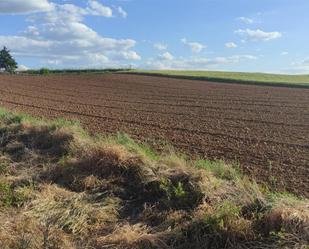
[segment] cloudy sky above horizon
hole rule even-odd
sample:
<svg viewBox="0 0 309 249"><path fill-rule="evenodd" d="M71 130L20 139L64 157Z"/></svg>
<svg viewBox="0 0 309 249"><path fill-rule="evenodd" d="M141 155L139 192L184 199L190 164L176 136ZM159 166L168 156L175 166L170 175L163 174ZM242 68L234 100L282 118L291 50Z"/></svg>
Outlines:
<svg viewBox="0 0 309 249"><path fill-rule="evenodd" d="M309 73L309 0L303 0L181 0L41 0L0 0L0 46L7 46L22 67L33 68L47 67L52 68L99 68L132 66L136 68L155 69L219 70L288 73Z"/></svg>

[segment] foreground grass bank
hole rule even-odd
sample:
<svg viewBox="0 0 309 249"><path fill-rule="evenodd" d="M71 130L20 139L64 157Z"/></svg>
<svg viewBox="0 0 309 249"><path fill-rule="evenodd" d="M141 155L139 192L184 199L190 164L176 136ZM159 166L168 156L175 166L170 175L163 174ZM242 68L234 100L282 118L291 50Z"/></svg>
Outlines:
<svg viewBox="0 0 309 249"><path fill-rule="evenodd" d="M221 161L213 162L203 160L191 161L176 153L170 148L161 154L154 153L147 145L140 145L124 134L112 137L91 137L77 124L61 120L49 122L1 110L0 115L0 249L31 249L57 249L149 248L306 248L309 241L309 223L308 200L298 198L288 194L274 193L258 185L239 173L235 168Z"/></svg>
<svg viewBox="0 0 309 249"><path fill-rule="evenodd" d="M286 75L276 74L254 73L231 72L209 71L192 71L170 70L133 70L126 72L128 73L143 74L148 75L172 77L178 78L189 79L206 80L215 82L236 83L248 84L259 85L284 86L295 87L302 87L309 88L309 75Z"/></svg>

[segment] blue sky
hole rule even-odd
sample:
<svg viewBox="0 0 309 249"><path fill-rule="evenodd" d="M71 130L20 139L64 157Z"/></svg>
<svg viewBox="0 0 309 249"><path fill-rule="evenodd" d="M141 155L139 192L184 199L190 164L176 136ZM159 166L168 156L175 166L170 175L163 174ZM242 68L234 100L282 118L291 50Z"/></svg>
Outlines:
<svg viewBox="0 0 309 249"><path fill-rule="evenodd" d="M131 65L136 68L157 69L218 70L289 73L309 73L309 0L157 0L26 0L0 0L0 46L7 46L12 52L22 68L38 68L42 67L59 68L91 68L124 67Z"/></svg>

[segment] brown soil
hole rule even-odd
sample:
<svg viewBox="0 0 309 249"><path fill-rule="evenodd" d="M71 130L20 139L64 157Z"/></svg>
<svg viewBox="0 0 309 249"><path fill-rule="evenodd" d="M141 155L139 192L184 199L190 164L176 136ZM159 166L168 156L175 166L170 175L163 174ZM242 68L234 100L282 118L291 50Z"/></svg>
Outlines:
<svg viewBox="0 0 309 249"><path fill-rule="evenodd" d="M123 131L140 140L146 141L158 148L164 140L172 144L178 149L195 157L199 156L210 159L223 159L229 161L238 161L243 171L252 176L259 182L264 182L276 190L286 190L309 197L309 89L298 89L279 87L255 86L206 82L146 76L110 74L100 75L67 75L42 77L38 76L0 76L0 105L12 109L38 116L50 118L60 117L79 119L91 132L112 133Z"/></svg>

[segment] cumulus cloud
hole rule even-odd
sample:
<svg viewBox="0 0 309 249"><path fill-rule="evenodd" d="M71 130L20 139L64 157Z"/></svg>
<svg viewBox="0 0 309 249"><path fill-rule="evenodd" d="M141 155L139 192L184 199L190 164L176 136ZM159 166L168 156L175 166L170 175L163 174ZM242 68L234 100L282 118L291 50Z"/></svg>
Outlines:
<svg viewBox="0 0 309 249"><path fill-rule="evenodd" d="M0 13L5 14L26 14L35 12L48 11L53 9L54 5L53 4L48 2L48 0L1 0L0 3Z"/></svg>
<svg viewBox="0 0 309 249"><path fill-rule="evenodd" d="M159 60L173 60L174 58L172 54L168 52L164 52L166 53L161 54L158 56Z"/></svg>
<svg viewBox="0 0 309 249"><path fill-rule="evenodd" d="M282 51L280 54L280 55L285 56L289 54L287 51Z"/></svg>
<svg viewBox="0 0 309 249"><path fill-rule="evenodd" d="M206 70L218 67L218 66L229 65L238 63L242 61L250 60L254 60L259 59L255 56L249 55L235 55L228 57L220 57L208 58L202 57L180 58L174 58L170 60L154 59L149 59L146 63L146 67L153 69L168 69L189 70Z"/></svg>
<svg viewBox="0 0 309 249"><path fill-rule="evenodd" d="M88 15L110 17L114 16L111 8L103 5L95 0L87 0L87 5L84 9L73 4L58 4L52 3L47 0L0 0L0 13L5 14L30 14L36 12L47 12L52 11L56 9L65 11L75 15L75 17L79 16ZM118 10L121 15L126 15L126 13L120 6Z"/></svg>
<svg viewBox="0 0 309 249"><path fill-rule="evenodd" d="M124 18L126 18L128 15L126 11L121 7L118 7L117 10L120 15Z"/></svg>
<svg viewBox="0 0 309 249"><path fill-rule="evenodd" d="M229 43L225 43L225 47L228 48L237 48L237 44L236 44L233 42L227 42Z"/></svg>
<svg viewBox="0 0 309 249"><path fill-rule="evenodd" d="M114 58L113 56L114 60L116 58L120 60L140 60L141 58L141 56L134 51L119 51L121 52L116 52ZM109 54L112 55L112 53Z"/></svg>
<svg viewBox="0 0 309 249"><path fill-rule="evenodd" d="M166 50L168 46L166 44L160 43L156 43L155 45L154 43L154 48L161 51Z"/></svg>
<svg viewBox="0 0 309 249"><path fill-rule="evenodd" d="M136 41L131 39L116 39L104 37L82 22L85 15L99 15L107 17L111 16L112 12L94 3L96 1L88 1L89 7L82 8L72 4L58 4L50 11L32 15L27 19L32 23L23 32L18 35L12 36L0 36L0 46L8 46L15 56L22 57L33 58L39 61L42 65L46 64L56 67L101 67L124 66L132 61L136 61L142 58L132 49L136 45Z"/></svg>
<svg viewBox="0 0 309 249"><path fill-rule="evenodd" d="M282 33L278 32L279 31L270 32L266 32L259 29L255 30L247 29L238 29L240 30L236 30L235 33L240 35L246 39L246 40L257 41L268 41L280 38L281 36L282 38Z"/></svg>
<svg viewBox="0 0 309 249"><path fill-rule="evenodd" d="M182 38L181 41L183 44L189 47L190 47L191 51L195 53L200 53L203 49L207 48L207 46L197 42L191 42L186 39L187 38Z"/></svg>
<svg viewBox="0 0 309 249"><path fill-rule="evenodd" d="M109 7L107 7L98 2L93 0L89 0L88 3L88 9L87 7L88 13L89 13L93 15L108 17L112 17L113 13L112 14L112 9Z"/></svg>
<svg viewBox="0 0 309 249"><path fill-rule="evenodd" d="M28 66L23 65L19 65L17 69L17 71L21 72L29 70L31 68L26 67Z"/></svg>
<svg viewBox="0 0 309 249"><path fill-rule="evenodd" d="M246 24L253 24L255 22L254 19L246 17L238 17L237 20Z"/></svg>

